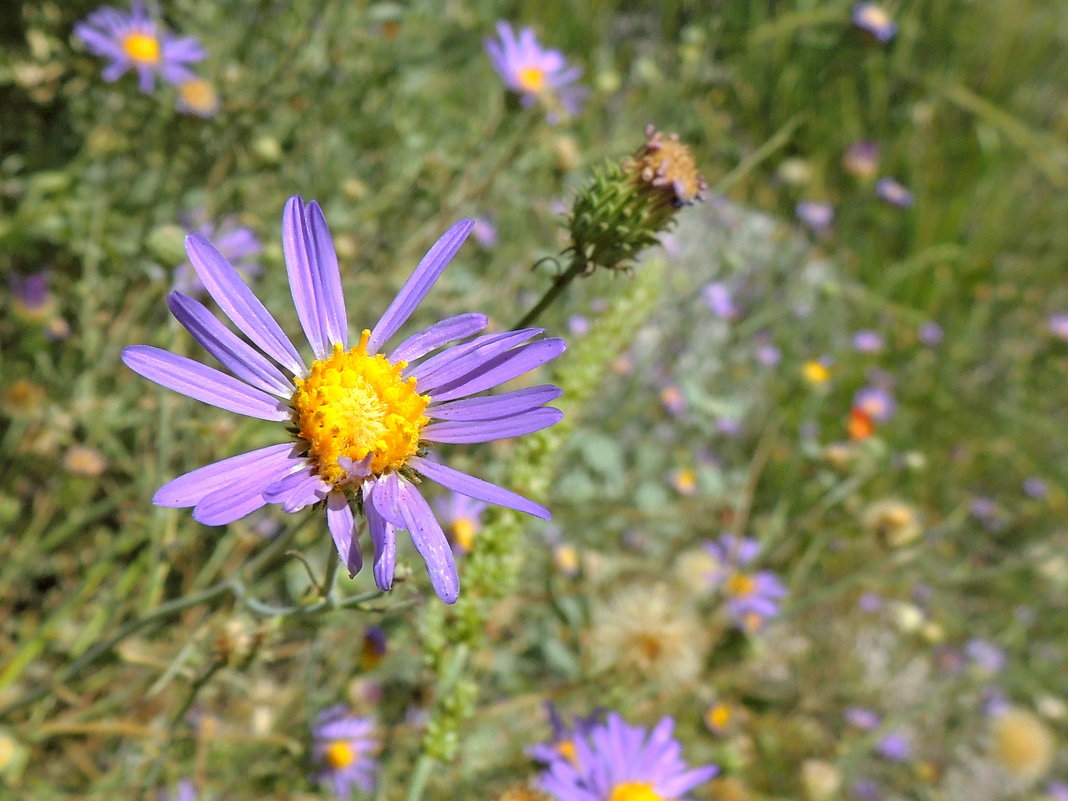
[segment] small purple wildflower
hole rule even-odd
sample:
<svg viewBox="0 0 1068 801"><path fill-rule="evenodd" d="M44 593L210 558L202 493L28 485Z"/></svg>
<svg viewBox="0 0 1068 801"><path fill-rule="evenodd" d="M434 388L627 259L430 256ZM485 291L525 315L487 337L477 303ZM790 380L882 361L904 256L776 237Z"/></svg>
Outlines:
<svg viewBox="0 0 1068 801"><path fill-rule="evenodd" d="M876 744L875 749L878 755L891 762L904 762L912 756L912 744L906 735L899 731L891 731L882 737Z"/></svg>
<svg viewBox="0 0 1068 801"><path fill-rule="evenodd" d="M364 632L360 652L360 665L363 670L370 670L379 665L386 654L388 646L388 639L384 630L377 626L368 626Z"/></svg>
<svg viewBox="0 0 1068 801"><path fill-rule="evenodd" d="M1000 687L993 685L987 685L981 688L982 704L982 710L985 715L989 717L996 717L1011 709L1011 704L1004 690Z"/></svg>
<svg viewBox="0 0 1068 801"><path fill-rule="evenodd" d="M848 148L843 155L843 166L847 172L858 178L868 180L874 178L878 170L880 155L880 147L876 142L868 141L861 141L855 143Z"/></svg>
<svg viewBox="0 0 1068 801"><path fill-rule="evenodd" d="M885 345L885 341L883 335L876 331L865 329L855 332L852 343L855 351L863 353L875 353L881 351Z"/></svg>
<svg viewBox="0 0 1068 801"><path fill-rule="evenodd" d="M1058 312L1050 315L1048 319L1048 332L1060 340L1068 342L1068 313Z"/></svg>
<svg viewBox="0 0 1068 801"><path fill-rule="evenodd" d="M912 193L896 180L890 177L884 177L879 180L876 185L875 190L878 197L891 205L903 208L908 208L913 206L914 202L914 197Z"/></svg>
<svg viewBox="0 0 1068 801"><path fill-rule="evenodd" d="M484 250L489 250L496 246L498 239L498 234L497 229L493 222L487 217L483 215L478 215L474 217L474 226L472 230L472 235L478 246Z"/></svg>
<svg viewBox="0 0 1068 801"><path fill-rule="evenodd" d="M873 614L882 610L884 606L884 600L879 594L872 592L864 592L858 600L858 608L862 611L869 614Z"/></svg>
<svg viewBox="0 0 1068 801"><path fill-rule="evenodd" d="M687 406L685 398L682 392L678 386L674 384L668 384L661 389L660 394L660 400L666 410L674 417L678 417L685 413Z"/></svg>
<svg viewBox="0 0 1068 801"><path fill-rule="evenodd" d="M672 717L664 717L651 731L627 724L617 713L611 713L603 724L596 725L588 733L574 737L574 761L561 753L549 763L539 779L540 788L560 801L606 801L613 798L650 798L686 801L686 793L714 777L720 770L713 764L691 769L681 758L682 745L672 736L675 723Z"/></svg>
<svg viewBox="0 0 1068 801"><path fill-rule="evenodd" d="M482 516L488 505L484 502L452 491L447 499L439 499L435 506L444 523L444 530L455 551L465 553L471 550L475 538L482 528Z"/></svg>
<svg viewBox="0 0 1068 801"><path fill-rule="evenodd" d="M373 733L375 727L369 719L351 715L342 704L321 711L312 728L313 748L313 758L322 768L314 778L319 785L329 785L339 799L351 799L354 787L367 793L373 789L377 762L371 755L378 745Z"/></svg>
<svg viewBox="0 0 1068 801"><path fill-rule="evenodd" d="M705 543L705 548L714 558L717 566L709 576L710 583L727 597L727 612L739 628L752 633L760 629L764 621L777 615L779 610L779 601L787 595L786 587L775 573L766 570L753 572L742 569L754 561L759 554L760 546L756 540L724 534L717 541Z"/></svg>
<svg viewBox="0 0 1068 801"><path fill-rule="evenodd" d="M128 14L107 6L99 8L74 27L74 35L83 41L92 54L112 60L101 73L106 81L114 82L131 68L138 73L140 90L147 94L153 90L156 76L176 86L194 79L196 75L185 65L203 60L206 55L199 42L193 37L174 37L149 15L142 0L134 0Z"/></svg>
<svg viewBox="0 0 1068 801"><path fill-rule="evenodd" d="M218 251L246 282L260 274L262 270L257 258L262 251L262 244L252 228L241 225L235 216L227 216L217 224L206 219L203 211L198 211L182 222L212 243ZM173 276L173 289L186 295L201 298L207 291L191 261L187 260L176 267Z"/></svg>
<svg viewBox="0 0 1068 801"><path fill-rule="evenodd" d="M860 778L853 783L850 790L852 796L860 801L879 801L882 797L882 790L879 784L870 779L864 778Z"/></svg>
<svg viewBox="0 0 1068 801"><path fill-rule="evenodd" d="M494 67L508 89L520 94L522 105L527 108L539 102L547 109L547 119L553 124L564 115L573 115L577 113L586 94L585 88L576 84L582 73L581 68L568 66L564 56L557 50L542 48L531 28L520 28L518 38L509 23L499 21L496 26L498 39L487 37L483 43Z"/></svg>
<svg viewBox="0 0 1068 801"><path fill-rule="evenodd" d="M850 706L845 709L844 714L846 721L852 726L863 731L869 731L878 727L882 720L881 716L873 710L864 707L854 706Z"/></svg>
<svg viewBox="0 0 1068 801"><path fill-rule="evenodd" d="M297 314L315 357L308 366L279 325L218 250L200 233L187 237L187 253L210 295L253 345L238 337L197 301L177 291L167 301L174 316L233 376L185 357L149 346L130 346L122 352L123 361L135 372L172 390L235 413L279 423L296 434L278 435L281 442L204 466L166 483L152 498L156 506L194 507L193 518L206 525L225 525L274 502L289 514L325 501L327 523L340 557L353 577L364 563L356 537L352 501L361 497L374 554L373 577L382 591L392 588L398 528L408 530L438 597L451 604L459 595L458 573L445 535L410 472L467 496L548 519L549 510L515 493L418 455L433 443L477 443L524 435L556 424L563 413L546 405L562 393L552 385L539 385L479 398L475 395L524 374L561 354L566 346L560 338L530 341L544 329L526 329L470 338L485 328L488 318L478 313L461 314L434 324L404 340L387 355L379 352L407 321L469 235L474 222L465 219L453 225L428 252L375 325L351 347L337 258L321 207L296 196L287 203L283 217L283 249Z"/></svg>
<svg viewBox="0 0 1068 801"><path fill-rule="evenodd" d="M1007 659L1004 651L996 645L986 640L976 638L967 642L964 648L964 652L972 664L985 674L992 675L999 673L1005 666Z"/></svg>
<svg viewBox="0 0 1068 801"><path fill-rule="evenodd" d="M879 423L887 422L894 416L896 409L896 402L890 391L884 388L876 386L869 386L858 390L853 399L853 408L860 409L872 420Z"/></svg>
<svg viewBox="0 0 1068 801"><path fill-rule="evenodd" d="M799 221L816 234L822 234L828 231L834 220L835 214L834 208L830 203L813 201L802 201L796 204L795 213Z"/></svg>
<svg viewBox="0 0 1068 801"><path fill-rule="evenodd" d="M921 342L930 347L934 347L940 344L944 338L944 333L942 327L937 323L933 321L926 321L918 328L918 336Z"/></svg>
<svg viewBox="0 0 1068 801"><path fill-rule="evenodd" d="M1045 791L1051 801L1068 801L1068 783L1057 781L1053 781L1048 784Z"/></svg>
<svg viewBox="0 0 1068 801"><path fill-rule="evenodd" d="M757 335L755 339L756 348L754 354L757 362L765 367L772 367L776 365L781 361L782 355L781 351L773 342L770 335L764 332Z"/></svg>
<svg viewBox="0 0 1068 801"><path fill-rule="evenodd" d="M730 290L724 282L713 282L704 286L701 292L703 300L716 317L726 320L736 320L740 315L740 311L734 301Z"/></svg>
<svg viewBox="0 0 1068 801"><path fill-rule="evenodd" d="M1042 478L1035 475L1024 480L1022 487L1025 494L1029 497L1035 499L1041 499L1046 497L1048 493L1048 483Z"/></svg>
<svg viewBox="0 0 1068 801"><path fill-rule="evenodd" d="M160 790L157 795L157 801L197 801L198 796L194 785L192 781L188 779L181 779L177 785L173 792L163 789Z"/></svg>
<svg viewBox="0 0 1068 801"><path fill-rule="evenodd" d="M581 314L572 314L567 321L568 332L574 336L583 336L589 332L590 328L589 318Z"/></svg>
<svg viewBox="0 0 1068 801"><path fill-rule="evenodd" d="M546 700L544 705L550 721L552 732L549 742L534 744L528 751L530 756L545 766L549 766L562 757L574 762L576 751L576 738L587 738L601 722L604 716L603 710L596 710L588 716L576 716L572 724L566 724L553 703Z"/></svg>
<svg viewBox="0 0 1068 801"><path fill-rule="evenodd" d="M53 297L50 290L48 274L44 270L24 276L12 274L9 280L14 306L17 312L26 319L37 320L47 319L52 313L54 304Z"/></svg>
<svg viewBox="0 0 1068 801"><path fill-rule="evenodd" d="M875 38L880 43L886 43L893 39L899 29L889 15L880 5L868 2L855 3L852 9L852 19L854 26Z"/></svg>

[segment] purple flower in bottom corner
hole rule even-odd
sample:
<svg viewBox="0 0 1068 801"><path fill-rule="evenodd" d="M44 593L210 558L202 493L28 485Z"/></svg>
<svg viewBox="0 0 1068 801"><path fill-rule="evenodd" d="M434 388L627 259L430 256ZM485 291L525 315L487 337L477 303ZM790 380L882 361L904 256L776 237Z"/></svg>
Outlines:
<svg viewBox="0 0 1068 801"><path fill-rule="evenodd" d="M103 71L104 79L112 83L132 68L138 73L140 90L145 93L153 91L156 75L175 86L194 79L194 73L185 65L203 60L206 55L198 40L191 37L175 37L164 30L162 25L147 12L143 1L134 0L128 14L107 6L99 8L74 27L74 35L85 43L91 53L112 60Z"/></svg>
<svg viewBox="0 0 1068 801"><path fill-rule="evenodd" d="M204 212L197 212L186 224L212 243L218 251L246 282L261 273L261 267L257 259L262 250L262 244L253 230L240 224L236 217L230 216L223 218L218 224L204 219ZM187 260L176 267L173 276L173 289L184 294L196 297L204 295L207 291L191 261Z"/></svg>
<svg viewBox="0 0 1068 801"><path fill-rule="evenodd" d="M546 701L545 707L549 717L552 733L549 741L531 746L528 751L529 755L536 760L548 766L562 757L574 763L576 759L576 738L588 736L604 717L603 710L596 710L588 716L576 717L571 725L565 723L552 702Z"/></svg>
<svg viewBox="0 0 1068 801"><path fill-rule="evenodd" d="M396 530L407 529L439 598L451 604L459 595L458 573L448 540L418 486L424 478L466 496L548 519L549 511L516 493L426 458L436 443L479 443L529 434L557 423L563 413L546 405L562 393L556 386L538 385L487 396L475 396L535 369L564 352L563 339L535 339L544 329L531 328L473 337L488 325L485 315L470 312L442 320L414 334L383 354L385 346L408 320L471 232L471 220L456 222L426 254L372 330L350 341L336 252L320 206L295 197L288 200L283 217L283 249L296 311L315 358L307 364L273 317L218 250L200 233L187 237L187 252L196 272L218 306L252 344L238 336L195 299L172 291L167 302L175 317L231 374L152 346L128 346L121 355L128 368L165 387L226 410L279 424L277 443L196 469L163 485L152 499L157 506L194 507L193 518L206 525L226 525L274 502L289 514L322 501L332 539L351 577L361 569L364 560L355 533L354 503L360 503L373 546L373 577L383 592L392 586L396 555Z"/></svg>
<svg viewBox="0 0 1068 801"><path fill-rule="evenodd" d="M756 540L726 534L714 542L706 542L705 547L715 560L716 567L709 577L713 586L721 591L726 598L727 611L738 627L749 632L757 632L766 620L777 615L779 610L779 601L787 595L787 589L775 573L766 570L752 571L744 569L757 558L760 548Z"/></svg>
<svg viewBox="0 0 1068 801"><path fill-rule="evenodd" d="M350 715L344 706L338 705L322 711L312 726L313 760L322 768L314 777L318 785L329 785L339 799L351 799L353 787L368 793L373 789L377 762L372 756L377 746L373 724L369 719Z"/></svg>
<svg viewBox="0 0 1068 801"><path fill-rule="evenodd" d="M681 744L672 736L675 723L672 717L664 717L651 731L627 724L618 713L610 713L605 722L574 738L574 760L563 754L556 755L539 778L539 787L560 801L685 801L687 792L717 775L718 766L708 765L691 769L681 758Z"/></svg>
<svg viewBox="0 0 1068 801"><path fill-rule="evenodd" d="M539 43L533 29L521 28L518 37L508 23L501 21L496 24L498 39L486 38L484 45L495 69L508 89L519 94L523 105L530 106L539 101L547 109L550 123L557 121L563 112L572 116L577 113L586 94L586 89L576 84L582 73L581 68L569 66L559 50L546 49Z"/></svg>

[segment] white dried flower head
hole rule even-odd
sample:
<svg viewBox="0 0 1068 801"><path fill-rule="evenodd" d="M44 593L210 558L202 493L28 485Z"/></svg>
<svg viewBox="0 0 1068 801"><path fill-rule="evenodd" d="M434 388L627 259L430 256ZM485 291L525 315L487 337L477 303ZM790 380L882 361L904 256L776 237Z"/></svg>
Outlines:
<svg viewBox="0 0 1068 801"><path fill-rule="evenodd" d="M1034 714L1024 709L1009 708L993 717L990 722L990 758L1012 777L1028 785L1043 777L1051 766L1056 750L1055 738L1049 728Z"/></svg>

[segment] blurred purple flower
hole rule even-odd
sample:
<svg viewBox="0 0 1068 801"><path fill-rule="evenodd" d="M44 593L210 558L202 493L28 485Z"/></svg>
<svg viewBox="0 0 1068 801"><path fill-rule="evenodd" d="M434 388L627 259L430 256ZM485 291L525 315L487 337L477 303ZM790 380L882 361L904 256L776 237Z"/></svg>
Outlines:
<svg viewBox="0 0 1068 801"><path fill-rule="evenodd" d="M878 169L880 154L880 147L876 142L868 141L859 141L850 146L843 155L843 165L846 171L858 178L869 180L875 177Z"/></svg>
<svg viewBox="0 0 1068 801"><path fill-rule="evenodd" d="M455 550L465 553L471 550L475 538L482 528L482 516L488 503L453 492L445 499L438 499L434 506L444 524L443 528Z"/></svg>
<svg viewBox="0 0 1068 801"><path fill-rule="evenodd" d="M860 409L873 421L881 423L886 422L894 416L896 409L896 401L889 390L876 386L869 386L858 390L854 397L853 408Z"/></svg>
<svg viewBox="0 0 1068 801"><path fill-rule="evenodd" d="M681 415L685 412L687 407L685 399L680 389L675 384L668 384L661 389L660 394L660 399L665 409L673 416L677 417Z"/></svg>
<svg viewBox="0 0 1068 801"><path fill-rule="evenodd" d="M702 297L705 303L715 316L727 320L737 319L740 315L740 311L734 301L730 291L726 284L721 282L713 282L704 286L702 290Z"/></svg>
<svg viewBox="0 0 1068 801"><path fill-rule="evenodd" d="M344 706L336 705L321 712L312 727L313 759L322 768L315 777L317 784L330 786L339 799L351 799L354 787L366 793L373 789L377 762L372 755L377 746L373 723L367 718L350 715Z"/></svg>
<svg viewBox="0 0 1068 801"><path fill-rule="evenodd" d="M876 331L866 329L857 331L853 337L853 346L854 350L864 353L873 353L881 351L885 344L883 335Z"/></svg>
<svg viewBox="0 0 1068 801"><path fill-rule="evenodd" d="M902 208L908 208L914 205L914 195L900 183L894 179L889 177L884 177L877 182L875 190L878 197L890 204Z"/></svg>
<svg viewBox="0 0 1068 801"><path fill-rule="evenodd" d="M520 28L518 38L509 23L499 21L496 26L498 39L486 38L483 43L494 67L508 89L520 94L522 105L528 108L539 101L547 110L547 118L552 123L558 121L563 112L570 115L577 114L587 90L575 82L583 75L581 68L569 66L560 51L542 48L531 28Z"/></svg>
<svg viewBox="0 0 1068 801"><path fill-rule="evenodd" d="M74 35L85 43L90 53L111 60L102 73L106 81L113 82L132 68L138 73L140 90L145 93L152 92L157 75L167 82L176 85L194 79L196 75L185 65L203 60L207 56L197 39L190 37L174 37L149 15L142 0L134 0L128 13L106 6L100 7L74 27Z"/></svg>
<svg viewBox="0 0 1068 801"><path fill-rule="evenodd" d="M548 766L562 757L574 762L576 754L576 738L587 738L600 723L604 715L602 710L596 710L589 716L576 716L570 725L565 723L553 703L546 700L544 705L549 718L552 731L549 741L531 746L528 751L529 755L537 761Z"/></svg>
<svg viewBox="0 0 1068 801"><path fill-rule="evenodd" d="M583 336L589 332L590 328L590 324L589 319L584 315L578 314L574 314L569 316L567 323L569 333L575 336Z"/></svg>
<svg viewBox="0 0 1068 801"><path fill-rule="evenodd" d="M1068 783L1057 781L1049 783L1046 788L1046 793L1049 797L1050 801L1068 801Z"/></svg>
<svg viewBox="0 0 1068 801"><path fill-rule="evenodd" d="M798 219L813 232L819 234L825 233L830 227L834 220L835 214L834 208L830 203L813 201L802 201L796 204L795 213Z"/></svg>
<svg viewBox="0 0 1068 801"><path fill-rule="evenodd" d="M858 608L862 611L870 614L882 611L884 604L883 598L876 593L870 592L864 592L858 600Z"/></svg>
<svg viewBox="0 0 1068 801"><path fill-rule="evenodd" d="M881 43L887 43L896 35L898 28L889 15L881 6L874 3L864 2L854 4L852 11L852 21L857 28L869 34Z"/></svg>
<svg viewBox="0 0 1068 801"><path fill-rule="evenodd" d="M681 758L682 745L672 736L675 723L672 717L664 717L651 731L627 724L617 713L610 713L604 723L596 725L588 733L574 736L574 760L563 754L557 755L546 767L539 779L540 788L559 801L598 801L610 799L670 799L674 801L686 801L686 793L711 779L720 771L714 764L691 769Z"/></svg>
<svg viewBox="0 0 1068 801"><path fill-rule="evenodd" d="M852 796L860 801L878 801L882 796L882 790L878 783L865 777L857 780L852 785L850 791Z"/></svg>
<svg viewBox="0 0 1068 801"><path fill-rule="evenodd" d="M197 801L198 798L195 787L192 781L188 779L181 779L177 785L173 792L163 789L160 790L157 795L157 801Z"/></svg>
<svg viewBox="0 0 1068 801"><path fill-rule="evenodd" d="M1034 499L1040 499L1045 498L1048 493L1048 485L1046 481L1040 477L1034 476L1024 480L1022 487L1025 494Z"/></svg>
<svg viewBox="0 0 1068 801"><path fill-rule="evenodd" d="M939 345L943 341L944 335L942 327L937 323L933 321L927 321L920 326L918 330L918 336L921 342L929 347L933 347Z"/></svg>
<svg viewBox="0 0 1068 801"><path fill-rule="evenodd" d="M472 235L478 246L485 250L489 250L496 246L498 239L498 234L497 229L493 222L487 217L482 215L478 215L474 217L474 225L472 229Z"/></svg>
<svg viewBox="0 0 1068 801"><path fill-rule="evenodd" d="M972 664L986 674L993 675L1001 671L1004 667L1007 661L1005 653L1000 647L986 640L975 638L965 643L964 652Z"/></svg>
<svg viewBox="0 0 1068 801"><path fill-rule="evenodd" d="M253 230L241 224L235 216L227 216L217 224L208 220L201 210L183 220L184 225L209 240L246 282L260 274L262 269L257 259L262 250L262 244ZM191 261L187 260L174 268L173 285L174 290L193 297L202 297L207 291Z"/></svg>
<svg viewBox="0 0 1068 801"><path fill-rule="evenodd" d="M1064 341L1068 341L1068 313L1052 313L1048 319L1048 331L1055 337Z"/></svg>
<svg viewBox="0 0 1068 801"><path fill-rule="evenodd" d="M705 543L704 547L717 563L709 578L712 586L720 590L727 599L726 605L727 611L738 627L749 632L757 631L764 621L777 615L779 611L779 601L787 595L787 590L775 572L765 570L753 572L742 570L755 560L759 554L760 546L756 540L724 534L717 541Z"/></svg>
<svg viewBox="0 0 1068 801"><path fill-rule="evenodd" d="M864 707L854 706L848 706L843 713L848 724L863 731L869 731L878 727L882 720L881 716L873 710Z"/></svg>
<svg viewBox="0 0 1068 801"><path fill-rule="evenodd" d="M892 731L880 738L875 747L877 754L886 759L893 762L904 762L912 756L912 744L905 734L899 731Z"/></svg>

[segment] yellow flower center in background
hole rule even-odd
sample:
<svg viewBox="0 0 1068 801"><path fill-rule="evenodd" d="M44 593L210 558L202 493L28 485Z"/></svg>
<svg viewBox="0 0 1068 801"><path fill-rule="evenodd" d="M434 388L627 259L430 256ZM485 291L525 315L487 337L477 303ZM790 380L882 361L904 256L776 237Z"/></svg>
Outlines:
<svg viewBox="0 0 1068 801"><path fill-rule="evenodd" d="M339 464L341 457L360 462L371 453L370 471L375 475L400 468L418 450L419 432L429 420L423 413L431 398L416 393L416 378L403 379L400 374L407 362L390 363L383 355L369 355L366 350L370 332L365 329L358 346L346 351L337 343L330 357L313 362L307 378L294 380L297 387L292 399L298 435L308 444L308 456L322 479L336 486L361 480L350 476L346 467Z"/></svg>
<svg viewBox="0 0 1068 801"><path fill-rule="evenodd" d="M830 370L822 363L816 360L812 360L804 363L802 370L804 376L806 380L815 385L820 385L827 382L830 377Z"/></svg>
<svg viewBox="0 0 1068 801"><path fill-rule="evenodd" d="M633 782L624 782L614 787L608 801L669 801L654 791L651 783Z"/></svg>
<svg viewBox="0 0 1068 801"><path fill-rule="evenodd" d="M752 594L755 588L755 581L753 577L749 575L741 573L735 573L727 580L725 589L727 593L734 597L744 597Z"/></svg>
<svg viewBox="0 0 1068 801"><path fill-rule="evenodd" d="M563 740L556 744L556 750L565 758L574 765L578 765L576 746L572 740Z"/></svg>
<svg viewBox="0 0 1068 801"><path fill-rule="evenodd" d="M518 81L520 86L524 91L535 94L539 93L545 88L546 80L545 72L540 67L525 67L518 70Z"/></svg>
<svg viewBox="0 0 1068 801"><path fill-rule="evenodd" d="M152 35L141 33L131 33L123 39L122 47L126 54L134 61L149 64L159 63L160 58L160 44L158 39Z"/></svg>
<svg viewBox="0 0 1068 801"><path fill-rule="evenodd" d="M341 740L336 740L329 743L325 752L325 759L328 765L334 769L340 769L351 765L355 760L355 754L349 742Z"/></svg>
<svg viewBox="0 0 1068 801"><path fill-rule="evenodd" d="M705 715L705 720L710 729L716 732L721 732L726 729L731 719L731 709L726 703L717 703L708 710Z"/></svg>
<svg viewBox="0 0 1068 801"><path fill-rule="evenodd" d="M179 94L183 102L192 110L205 114L214 111L217 105L217 95L211 83L202 79L192 79L182 83L179 88Z"/></svg>
<svg viewBox="0 0 1068 801"><path fill-rule="evenodd" d="M476 524L469 518L462 517L455 520L451 526L451 531L454 542L461 548L467 551L471 550L477 529Z"/></svg>

